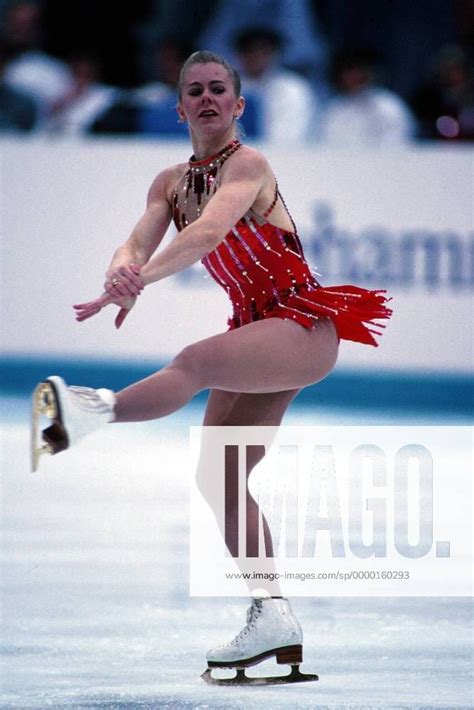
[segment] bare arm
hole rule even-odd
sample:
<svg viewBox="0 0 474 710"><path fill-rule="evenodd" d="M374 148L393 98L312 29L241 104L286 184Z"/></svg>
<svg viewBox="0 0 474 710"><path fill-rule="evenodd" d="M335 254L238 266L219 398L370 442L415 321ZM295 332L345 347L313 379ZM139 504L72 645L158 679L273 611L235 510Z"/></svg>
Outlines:
<svg viewBox="0 0 474 710"><path fill-rule="evenodd" d="M140 271L140 277L144 285L157 281L188 267L214 249L254 203L264 183L268 168L265 158L254 151L247 151L242 154L236 154L225 167L221 185L207 205L200 218L181 231L170 244L146 264Z"/></svg>
<svg viewBox="0 0 474 710"><path fill-rule="evenodd" d="M163 239L171 219L171 207L168 197L168 185L175 176L176 168L171 168L157 175L148 193L146 210L125 243L116 250L106 275L105 293L91 301L74 305L77 320L81 322L99 313L103 307L113 303L119 306L119 311L115 321L116 328L120 327L133 306L137 296L143 288L143 283L139 275L140 269L150 258Z"/></svg>
<svg viewBox="0 0 474 710"><path fill-rule="evenodd" d="M116 250L106 274L105 290L113 296L138 294L143 286L138 274L141 268L133 269L129 268L132 264L141 267L147 263L161 242L171 221L171 206L168 200L168 187L170 179L174 172L173 168L161 173L156 177L148 193L146 210L134 228L126 242ZM117 279L124 284L112 285L112 279Z"/></svg>

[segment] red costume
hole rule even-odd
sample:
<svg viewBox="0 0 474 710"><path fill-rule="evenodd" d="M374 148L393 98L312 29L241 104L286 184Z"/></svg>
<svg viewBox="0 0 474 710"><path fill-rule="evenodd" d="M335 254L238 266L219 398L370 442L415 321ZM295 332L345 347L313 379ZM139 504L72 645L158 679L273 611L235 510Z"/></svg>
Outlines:
<svg viewBox="0 0 474 710"><path fill-rule="evenodd" d="M385 290L372 291L353 285L324 287L314 278L304 256L302 247L292 220L294 231L283 230L268 222L267 218L280 198L285 205L276 185L274 200L261 217L251 210L242 217L215 249L202 258L202 262L214 280L227 291L233 306L233 315L228 322L230 330L257 320L273 317L291 319L310 329L314 328L319 319L330 317L334 322L339 338L378 346L372 334L381 335L380 331L370 328L367 324L381 328L386 327L373 321L390 318L392 310L383 305L390 300L383 296ZM220 184L220 169L225 160L242 145L236 139L214 156L198 161L190 159L189 168L174 191L173 216L177 229L181 230L200 215L205 206Z"/></svg>

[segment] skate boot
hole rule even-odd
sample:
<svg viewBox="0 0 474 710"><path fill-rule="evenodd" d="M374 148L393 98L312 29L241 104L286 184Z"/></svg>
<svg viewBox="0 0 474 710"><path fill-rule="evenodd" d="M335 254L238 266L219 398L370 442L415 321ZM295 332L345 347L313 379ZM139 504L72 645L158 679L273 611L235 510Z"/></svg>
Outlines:
<svg viewBox="0 0 474 710"><path fill-rule="evenodd" d="M207 655L208 669L200 676L208 683L219 685L253 684L258 685L319 680L316 674L304 674L299 671L299 666L302 661L302 630L291 609L289 601L285 598L257 597L252 600L252 604L247 613L247 623L243 630L230 642L209 651ZM245 668L255 665L270 657L275 657L278 664L291 664L291 671L288 675L272 677L249 677L245 675ZM236 676L231 678L217 679L212 677L211 672L213 668L236 668Z"/></svg>
<svg viewBox="0 0 474 710"><path fill-rule="evenodd" d="M68 448L76 443L86 435L114 419L114 411L115 395L111 390L105 389L96 390L88 387L68 386L60 376L51 376L37 386L33 394L32 417L32 436L31 440L32 460L32 471L37 471L40 457L44 453L55 454ZM41 442L38 435L40 415L44 415L51 420L52 424L41 432Z"/></svg>

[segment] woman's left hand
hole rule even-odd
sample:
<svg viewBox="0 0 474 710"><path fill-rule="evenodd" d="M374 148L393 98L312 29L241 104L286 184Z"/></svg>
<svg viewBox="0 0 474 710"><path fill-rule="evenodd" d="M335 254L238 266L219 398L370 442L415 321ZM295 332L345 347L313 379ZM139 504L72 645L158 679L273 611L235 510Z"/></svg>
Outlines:
<svg viewBox="0 0 474 710"><path fill-rule="evenodd" d="M115 298L106 292L99 297L91 301L80 304L76 304L72 307L76 310L76 321L81 322L99 313L103 307L112 304L118 305L120 309L115 319L115 325L117 329L120 328L128 314L133 307L136 301L136 297Z"/></svg>

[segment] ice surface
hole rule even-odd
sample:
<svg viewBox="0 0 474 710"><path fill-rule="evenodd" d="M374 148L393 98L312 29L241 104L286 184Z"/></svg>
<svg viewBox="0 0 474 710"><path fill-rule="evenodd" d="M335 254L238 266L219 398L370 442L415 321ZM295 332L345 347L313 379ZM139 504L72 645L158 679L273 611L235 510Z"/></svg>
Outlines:
<svg viewBox="0 0 474 710"><path fill-rule="evenodd" d="M4 401L3 445L2 638L0 649L3 663L1 708L234 708L271 710L304 708L349 710L375 708L471 708L472 704L472 600L461 598L388 598L296 599L291 602L305 632L305 662L301 669L320 674L318 683L258 688L208 687L201 679L207 649L230 639L245 624L245 599L201 599L188 596L188 426L201 424L202 409L191 404L180 413L158 422L135 425L113 425L91 436L74 450L43 461L38 474L29 473L29 437L27 401L11 398ZM289 424L343 423L343 414L294 408L285 421ZM287 672L270 661L250 671L255 675ZM348 412L347 423L362 423L361 417ZM377 423L392 423L388 415L383 422L377 413Z"/></svg>

